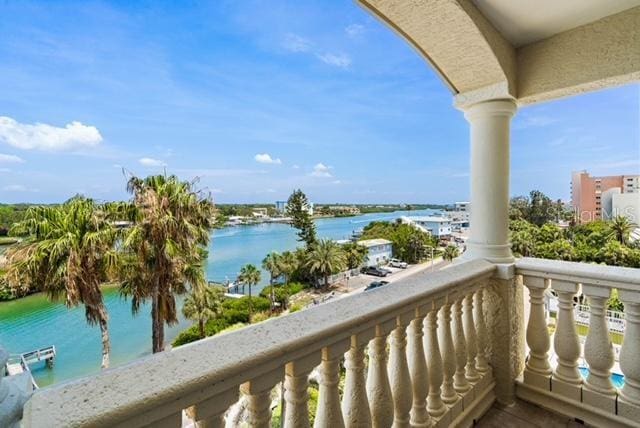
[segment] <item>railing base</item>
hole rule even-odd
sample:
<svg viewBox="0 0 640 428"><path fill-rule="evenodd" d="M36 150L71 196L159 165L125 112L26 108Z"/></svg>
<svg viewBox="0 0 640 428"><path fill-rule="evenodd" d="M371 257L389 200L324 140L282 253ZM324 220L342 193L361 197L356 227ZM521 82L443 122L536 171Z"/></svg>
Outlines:
<svg viewBox="0 0 640 428"><path fill-rule="evenodd" d="M475 391L475 398L470 407L464 409L463 413L453 420L449 426L454 427L465 428L474 426L477 422L492 406L496 400L495 389L495 382L491 381L483 390L477 389Z"/></svg>
<svg viewBox="0 0 640 428"><path fill-rule="evenodd" d="M521 378L516 381L516 396L521 399L536 405L554 413L560 414L570 418L578 418L586 424L593 426L604 426L612 428L620 427L622 428L637 427L637 422L632 421L615 414L608 414L602 410L596 408L583 403L572 401L552 392L540 389L530 385L524 384Z"/></svg>

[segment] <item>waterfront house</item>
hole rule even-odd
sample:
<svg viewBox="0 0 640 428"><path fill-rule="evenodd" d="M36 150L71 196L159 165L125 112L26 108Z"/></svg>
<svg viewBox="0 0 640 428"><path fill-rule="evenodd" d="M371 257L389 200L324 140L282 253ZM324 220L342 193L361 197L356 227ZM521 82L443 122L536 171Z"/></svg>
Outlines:
<svg viewBox="0 0 640 428"><path fill-rule="evenodd" d="M392 257L392 242L385 239L369 239L365 240L359 240L357 243L367 248L367 257L365 261L365 266L379 266L387 263Z"/></svg>
<svg viewBox="0 0 640 428"><path fill-rule="evenodd" d="M521 426L526 422L550 425L575 418L595 427L637 427L640 420L640 273L635 269L527 258L514 260L509 243L508 222L510 167L510 126L515 113L528 105L637 81L640 77L640 1L558 0L521 1L511 0L357 0L369 12L405 40L437 71L452 94L453 104L468 121L471 148L470 175L472 212L466 253L449 268L436 272L421 271L373 292L357 294L168 351L82 379L37 391L24 406L23 427L180 427L185 419L204 427L223 427L227 410L241 398L247 410L247 426L268 427L271 423L271 391L283 382L285 408L284 427L309 427L308 375L318 366L319 395L314 427L388 427L471 426L483 417L500 417L499 425ZM625 307L626 326L618 363L626 381L621 388L610 383L614 355L607 331L604 307L614 287ZM590 329L583 347L577 335L572 299L581 291L589 303ZM546 324L544 298L549 288L559 296L557 323L552 338ZM23 404L20 400L7 400L8 382L2 378L0 397L3 414ZM583 361L590 374L584 379L579 368ZM551 339L556 357L550 357ZM540 407L525 407L524 401ZM344 382L339 379L345 367Z"/></svg>
<svg viewBox="0 0 640 428"><path fill-rule="evenodd" d="M442 216L416 216L409 219L415 224L429 231L431 235L439 239L446 239L450 238L452 231L452 221L450 218Z"/></svg>

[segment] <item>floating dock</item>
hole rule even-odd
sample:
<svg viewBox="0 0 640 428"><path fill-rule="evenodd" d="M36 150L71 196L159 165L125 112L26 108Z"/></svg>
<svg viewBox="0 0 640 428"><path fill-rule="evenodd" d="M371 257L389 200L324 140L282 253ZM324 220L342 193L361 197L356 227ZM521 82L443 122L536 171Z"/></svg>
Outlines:
<svg viewBox="0 0 640 428"><path fill-rule="evenodd" d="M9 359L6 364L6 371L8 376L17 375L27 372L31 375L32 383L34 388L38 388L31 374L30 365L33 364L44 361L48 368L52 368L56 354L55 346L52 345L47 347L9 357Z"/></svg>

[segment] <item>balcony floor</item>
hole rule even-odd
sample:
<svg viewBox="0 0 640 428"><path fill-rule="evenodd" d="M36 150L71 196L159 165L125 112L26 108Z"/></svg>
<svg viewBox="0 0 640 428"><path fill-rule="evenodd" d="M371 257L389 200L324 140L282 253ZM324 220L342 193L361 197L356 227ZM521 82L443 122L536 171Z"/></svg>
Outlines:
<svg viewBox="0 0 640 428"><path fill-rule="evenodd" d="M478 422L475 427L484 428L532 428L536 427L541 428L580 427L585 426L569 418L553 413L534 405L521 400L517 400L514 406L509 407L505 407L495 404Z"/></svg>

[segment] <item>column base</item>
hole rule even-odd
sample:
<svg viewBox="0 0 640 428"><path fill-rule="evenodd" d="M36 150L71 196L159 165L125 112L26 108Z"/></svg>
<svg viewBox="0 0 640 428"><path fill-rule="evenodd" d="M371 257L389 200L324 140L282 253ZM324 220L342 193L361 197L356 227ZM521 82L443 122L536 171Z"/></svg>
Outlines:
<svg viewBox="0 0 640 428"><path fill-rule="evenodd" d="M498 263L503 264L512 263L516 260L511 251L511 244L487 244L469 241L466 242L467 249L458 260L465 261L475 259L484 259L494 263Z"/></svg>

